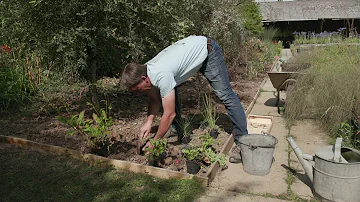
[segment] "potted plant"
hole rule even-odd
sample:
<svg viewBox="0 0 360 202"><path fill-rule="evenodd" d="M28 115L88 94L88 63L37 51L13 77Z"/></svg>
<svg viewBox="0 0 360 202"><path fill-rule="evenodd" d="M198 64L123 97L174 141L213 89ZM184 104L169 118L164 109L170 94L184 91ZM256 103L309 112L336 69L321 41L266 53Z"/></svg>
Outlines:
<svg viewBox="0 0 360 202"><path fill-rule="evenodd" d="M203 122L201 123L207 125L208 131L211 136L215 139L218 137L218 131L219 127L216 124L217 119L218 121L218 116L216 112L216 107L213 103L213 102L209 96L205 94L203 97L204 109L202 113L203 117Z"/></svg>
<svg viewBox="0 0 360 202"><path fill-rule="evenodd" d="M146 150L148 153L148 163L150 166L159 167L163 164L163 162L165 155L167 143L166 140L161 138L161 139L154 140L156 139L151 139L149 140L151 145L151 147L146 148Z"/></svg>
<svg viewBox="0 0 360 202"><path fill-rule="evenodd" d="M203 155L201 147L190 146L190 147L182 149L182 153L186 161L187 172L191 174L197 174L200 169L200 165L199 164L202 159L203 159Z"/></svg>
<svg viewBox="0 0 360 202"><path fill-rule="evenodd" d="M182 135L181 139L181 143L186 144L187 144L191 141L191 137L190 136L192 132L192 122L193 116L189 117L190 116L186 116L186 118L181 120L179 124L179 125L181 129Z"/></svg>
<svg viewBox="0 0 360 202"><path fill-rule="evenodd" d="M217 162L218 162L221 168L226 168L226 164L227 160L225 154L216 154L214 150L212 148L208 148L204 151L205 157L205 161L210 164Z"/></svg>

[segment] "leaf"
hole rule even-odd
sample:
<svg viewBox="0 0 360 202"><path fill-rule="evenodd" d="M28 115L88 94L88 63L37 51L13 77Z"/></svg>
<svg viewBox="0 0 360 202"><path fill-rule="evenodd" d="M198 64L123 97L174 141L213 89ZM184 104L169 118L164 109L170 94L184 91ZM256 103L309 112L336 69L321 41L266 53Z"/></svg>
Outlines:
<svg viewBox="0 0 360 202"><path fill-rule="evenodd" d="M64 123L62 124L67 124L68 122L66 118L61 116L58 116L57 118L59 122Z"/></svg>
<svg viewBox="0 0 360 202"><path fill-rule="evenodd" d="M82 121L83 120L85 111L81 111L77 120L77 122L79 125Z"/></svg>
<svg viewBox="0 0 360 202"><path fill-rule="evenodd" d="M93 120L97 122L98 124L99 120L98 115L94 113L93 113L92 117L93 115Z"/></svg>
<svg viewBox="0 0 360 202"><path fill-rule="evenodd" d="M72 131L68 133L69 136L73 136L75 133L75 131Z"/></svg>

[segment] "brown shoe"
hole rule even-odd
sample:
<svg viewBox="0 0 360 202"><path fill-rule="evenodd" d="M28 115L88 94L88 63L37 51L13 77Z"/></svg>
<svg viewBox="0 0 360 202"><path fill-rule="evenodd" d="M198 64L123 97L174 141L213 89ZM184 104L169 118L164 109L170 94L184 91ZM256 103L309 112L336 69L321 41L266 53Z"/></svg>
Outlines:
<svg viewBox="0 0 360 202"><path fill-rule="evenodd" d="M229 162L232 163L240 163L242 162L241 155L241 151L239 147L237 146L236 145L230 153L229 156Z"/></svg>

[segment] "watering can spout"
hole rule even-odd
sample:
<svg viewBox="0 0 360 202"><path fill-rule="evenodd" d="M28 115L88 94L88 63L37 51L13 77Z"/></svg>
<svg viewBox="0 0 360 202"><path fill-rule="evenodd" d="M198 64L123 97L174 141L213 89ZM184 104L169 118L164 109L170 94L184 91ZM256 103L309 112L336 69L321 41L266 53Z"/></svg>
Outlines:
<svg viewBox="0 0 360 202"><path fill-rule="evenodd" d="M308 154L304 154L300 148L297 145L292 137L287 138L287 139L290 145L294 151L299 161L303 168L304 168L305 172L311 181L312 183L313 181L313 172L312 165L307 161L309 160L313 160L314 158L314 156Z"/></svg>

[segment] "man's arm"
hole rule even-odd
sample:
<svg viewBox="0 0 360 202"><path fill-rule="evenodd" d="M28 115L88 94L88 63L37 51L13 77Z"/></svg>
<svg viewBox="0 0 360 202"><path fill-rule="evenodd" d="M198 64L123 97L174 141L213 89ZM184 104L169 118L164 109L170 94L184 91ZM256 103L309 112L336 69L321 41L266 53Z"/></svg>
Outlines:
<svg viewBox="0 0 360 202"><path fill-rule="evenodd" d="M149 97L148 104L148 115L145 121L140 129L141 133L140 135L141 137L139 138L146 138L148 135L150 133L153 121L159 110L161 105L161 100L159 92L157 88L153 87L149 93L148 94L148 99Z"/></svg>
<svg viewBox="0 0 360 202"><path fill-rule="evenodd" d="M151 91L148 94L149 99L148 104L148 113L147 120L150 120L152 122L159 111L161 104L161 98L159 92L159 91L156 87L152 87Z"/></svg>
<svg viewBox="0 0 360 202"><path fill-rule="evenodd" d="M164 112L161 118L158 130L154 138L154 139L158 139L163 137L169 128L176 115L175 108L175 90L173 89L170 93L163 98L162 99L162 104Z"/></svg>

